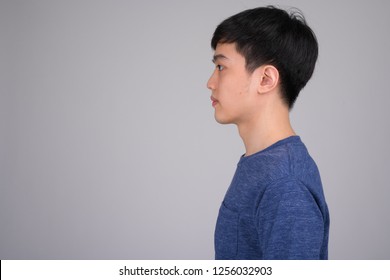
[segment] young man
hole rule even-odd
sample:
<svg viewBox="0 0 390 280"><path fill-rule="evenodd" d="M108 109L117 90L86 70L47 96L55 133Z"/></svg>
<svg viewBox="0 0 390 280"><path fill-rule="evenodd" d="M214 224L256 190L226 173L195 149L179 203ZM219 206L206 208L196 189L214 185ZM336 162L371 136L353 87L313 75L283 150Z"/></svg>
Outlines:
<svg viewBox="0 0 390 280"><path fill-rule="evenodd" d="M246 153L240 158L236 172L220 208L215 231L215 259L327 259L328 253L329 215L318 169L301 140L295 133L290 124L289 113L300 91L306 84L312 75L318 55L318 44L313 31L307 26L303 16L287 12L271 6L247 10L225 20L216 29L211 42L212 47L215 51L213 61L216 67L206 86L212 91L211 99L215 112L215 119L222 124L236 124L240 135L245 145Z"/></svg>

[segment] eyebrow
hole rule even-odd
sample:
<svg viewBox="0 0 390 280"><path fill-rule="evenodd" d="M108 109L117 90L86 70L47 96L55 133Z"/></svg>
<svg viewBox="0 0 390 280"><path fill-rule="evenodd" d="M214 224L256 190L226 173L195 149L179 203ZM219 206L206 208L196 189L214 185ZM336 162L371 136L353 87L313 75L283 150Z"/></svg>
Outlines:
<svg viewBox="0 0 390 280"><path fill-rule="evenodd" d="M218 60L221 59L225 59L223 60L228 59L227 57L222 54L217 54L213 56L212 62L214 63Z"/></svg>

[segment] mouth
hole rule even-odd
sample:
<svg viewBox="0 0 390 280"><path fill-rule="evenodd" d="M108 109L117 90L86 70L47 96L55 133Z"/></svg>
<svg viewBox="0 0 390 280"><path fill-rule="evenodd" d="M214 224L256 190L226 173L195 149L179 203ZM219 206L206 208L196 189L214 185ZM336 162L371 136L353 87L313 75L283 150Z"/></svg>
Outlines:
<svg viewBox="0 0 390 280"><path fill-rule="evenodd" d="M215 99L212 95L210 98L212 102L212 106L215 107L217 105L218 101L219 100Z"/></svg>

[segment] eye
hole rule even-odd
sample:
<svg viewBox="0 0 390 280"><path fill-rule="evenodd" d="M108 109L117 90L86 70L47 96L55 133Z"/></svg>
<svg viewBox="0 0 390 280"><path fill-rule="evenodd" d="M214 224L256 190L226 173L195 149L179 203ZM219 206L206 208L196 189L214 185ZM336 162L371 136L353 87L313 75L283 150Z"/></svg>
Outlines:
<svg viewBox="0 0 390 280"><path fill-rule="evenodd" d="M216 65L216 68L219 70L217 71L222 71L225 67L221 65Z"/></svg>

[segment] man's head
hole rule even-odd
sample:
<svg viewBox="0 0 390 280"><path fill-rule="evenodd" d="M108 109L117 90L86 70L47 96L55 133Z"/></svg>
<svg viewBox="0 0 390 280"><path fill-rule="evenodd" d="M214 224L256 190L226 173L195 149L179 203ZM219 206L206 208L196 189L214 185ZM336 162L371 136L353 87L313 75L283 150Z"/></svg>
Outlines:
<svg viewBox="0 0 390 280"><path fill-rule="evenodd" d="M274 66L278 73L278 81L281 97L284 103L291 109L299 93L311 77L314 70L316 61L318 56L318 45L315 35L311 29L307 26L303 16L296 12L290 14L283 10L270 6L247 10L233 16L223 21L215 30L211 43L212 47L215 51L220 44L234 44L236 51L244 57L246 71L250 74L260 67L266 65Z"/></svg>

